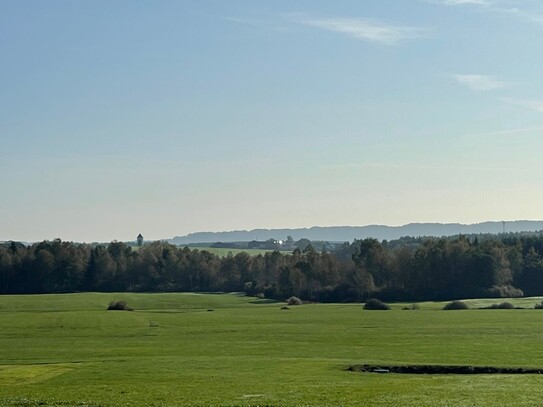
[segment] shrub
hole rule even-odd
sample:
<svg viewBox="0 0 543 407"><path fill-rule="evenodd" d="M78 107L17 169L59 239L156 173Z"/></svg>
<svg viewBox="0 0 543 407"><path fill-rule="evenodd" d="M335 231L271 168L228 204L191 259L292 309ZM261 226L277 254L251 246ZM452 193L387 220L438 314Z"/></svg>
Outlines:
<svg viewBox="0 0 543 407"><path fill-rule="evenodd" d="M462 310L469 309L469 306L465 303L461 301L456 300L446 304L443 308L443 310Z"/></svg>
<svg viewBox="0 0 543 407"><path fill-rule="evenodd" d="M420 308L418 304L417 303L413 303L413 304L410 305L412 306L406 306L401 309L403 310L419 310Z"/></svg>
<svg viewBox="0 0 543 407"><path fill-rule="evenodd" d="M107 309L108 310L118 310L129 311L133 311L133 308L129 307L125 301L111 301Z"/></svg>
<svg viewBox="0 0 543 407"><path fill-rule="evenodd" d="M298 305L302 305L303 303L301 299L295 296L291 296L287 301L287 304L291 306Z"/></svg>
<svg viewBox="0 0 543 407"><path fill-rule="evenodd" d="M534 308L537 309L543 309L543 302L542 300L541 304L536 304Z"/></svg>
<svg viewBox="0 0 543 407"><path fill-rule="evenodd" d="M364 305L364 310L390 310L390 306L387 304L377 299L369 299Z"/></svg>
<svg viewBox="0 0 543 407"><path fill-rule="evenodd" d="M498 309L515 309L515 306L512 304L508 302L503 302L499 304L498 305Z"/></svg>
<svg viewBox="0 0 543 407"><path fill-rule="evenodd" d="M497 304L493 304L487 307L484 307L484 309L515 309L515 306L512 304L508 302L502 302L504 303Z"/></svg>

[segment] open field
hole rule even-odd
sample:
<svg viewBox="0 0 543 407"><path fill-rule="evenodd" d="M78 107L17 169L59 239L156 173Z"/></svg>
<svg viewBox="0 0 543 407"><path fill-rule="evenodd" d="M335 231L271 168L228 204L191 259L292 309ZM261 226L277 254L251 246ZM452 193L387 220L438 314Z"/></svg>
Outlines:
<svg viewBox="0 0 543 407"><path fill-rule="evenodd" d="M259 249L246 249L226 248L200 247L194 247L190 246L189 249L191 250L206 251L211 253L219 257L226 257L230 255L234 255L244 252L252 256L263 255L267 253L271 253L275 250ZM132 250L137 251L141 248L137 246L131 246ZM281 253L286 254L293 253L290 251L281 251Z"/></svg>
<svg viewBox="0 0 543 407"><path fill-rule="evenodd" d="M229 255L235 255L244 252L252 256L260 255L264 255L264 254L273 252L275 250L257 249L245 249L223 248L201 247L188 247L192 250L208 251L213 254L220 257L225 257ZM285 254L286 253L290 255L291 251L282 251L281 253Z"/></svg>
<svg viewBox="0 0 543 407"><path fill-rule="evenodd" d="M442 364L543 367L543 310L489 310L441 311L442 303L421 303L418 311L402 311L403 304L394 304L392 311L365 311L357 304L312 304L280 310L281 304L235 294L119 294L84 293L60 295L0 296L0 405L15 406L56 405L117 406L253 405L293 405L494 406L499 405L538 406L543 398L543 375L414 375L359 373L344 371L350 364ZM104 310L111 300L124 300L136 310L131 312ZM531 307L542 299L510 300L516 305ZM478 308L502 300L477 300L470 303Z"/></svg>

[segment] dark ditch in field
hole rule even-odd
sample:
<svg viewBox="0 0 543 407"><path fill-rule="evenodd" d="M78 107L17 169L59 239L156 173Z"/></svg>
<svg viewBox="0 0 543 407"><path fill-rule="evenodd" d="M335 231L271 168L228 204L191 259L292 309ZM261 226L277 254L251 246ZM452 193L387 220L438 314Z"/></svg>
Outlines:
<svg viewBox="0 0 543 407"><path fill-rule="evenodd" d="M347 368L348 371L367 373L385 373L408 374L543 374L543 369L514 368L496 367L463 366L447 365L407 365L401 366L379 365L369 365L354 365Z"/></svg>

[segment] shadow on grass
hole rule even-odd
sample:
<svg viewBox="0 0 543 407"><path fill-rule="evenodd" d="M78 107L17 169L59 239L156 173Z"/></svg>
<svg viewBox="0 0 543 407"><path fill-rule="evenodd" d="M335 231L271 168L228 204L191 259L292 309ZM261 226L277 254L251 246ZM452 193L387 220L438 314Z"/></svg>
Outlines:
<svg viewBox="0 0 543 407"><path fill-rule="evenodd" d="M348 371L367 373L389 373L412 374L543 374L543 369L517 368L481 366L468 366L446 365L416 365L394 366L372 365L355 365L347 368Z"/></svg>

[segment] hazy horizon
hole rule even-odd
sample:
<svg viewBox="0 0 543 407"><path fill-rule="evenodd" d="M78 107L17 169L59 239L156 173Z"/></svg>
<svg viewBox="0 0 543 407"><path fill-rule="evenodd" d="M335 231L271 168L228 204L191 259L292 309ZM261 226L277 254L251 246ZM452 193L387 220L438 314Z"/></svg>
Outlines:
<svg viewBox="0 0 543 407"><path fill-rule="evenodd" d="M540 73L543 62L543 3L533 0L476 0L260 1L162 1L158 2L31 0L23 2L0 2L1 55L0 74L0 172L0 240L37 241L58 238L71 241L131 241L140 233L152 241L195 232L372 224L398 226L413 223L479 223L491 220L543 219L543 78Z"/></svg>
<svg viewBox="0 0 543 407"><path fill-rule="evenodd" d="M509 233L542 231L543 227L535 229L533 224L528 227L521 226L526 223L543 223L543 220L518 220L501 220L503 221L490 220L472 223L416 222L398 225L371 224L365 225L331 225L325 226L317 225L295 228L286 227L239 229L223 230L202 230L168 236L152 237L142 234L145 241L169 241L175 244L194 243L227 242L276 239L286 239L289 234L295 235L294 240L305 238L320 241L349 241L371 237L381 240L394 240L406 236L418 237L427 236L453 236L459 234L484 234L488 233L499 234L504 230ZM15 239L0 239L0 242L11 241L16 241L28 243L34 243L46 240L53 240L58 238L64 241L73 241L81 243L108 243L113 241L136 242L137 236L125 239L80 240L64 239L58 236L33 240ZM384 230L377 234L365 233L363 235L348 233L349 237L335 239L330 237L338 234L329 229L356 229L391 229L388 231ZM396 229L401 230L410 229L414 231L418 229L419 233L397 233ZM448 231L444 233L428 233L429 227L438 231ZM261 235L263 231L274 232L267 235ZM197 236L207 235L203 240ZM490 228L481 226L491 224ZM275 232L285 232L279 235ZM463 230L456 231L459 227Z"/></svg>

